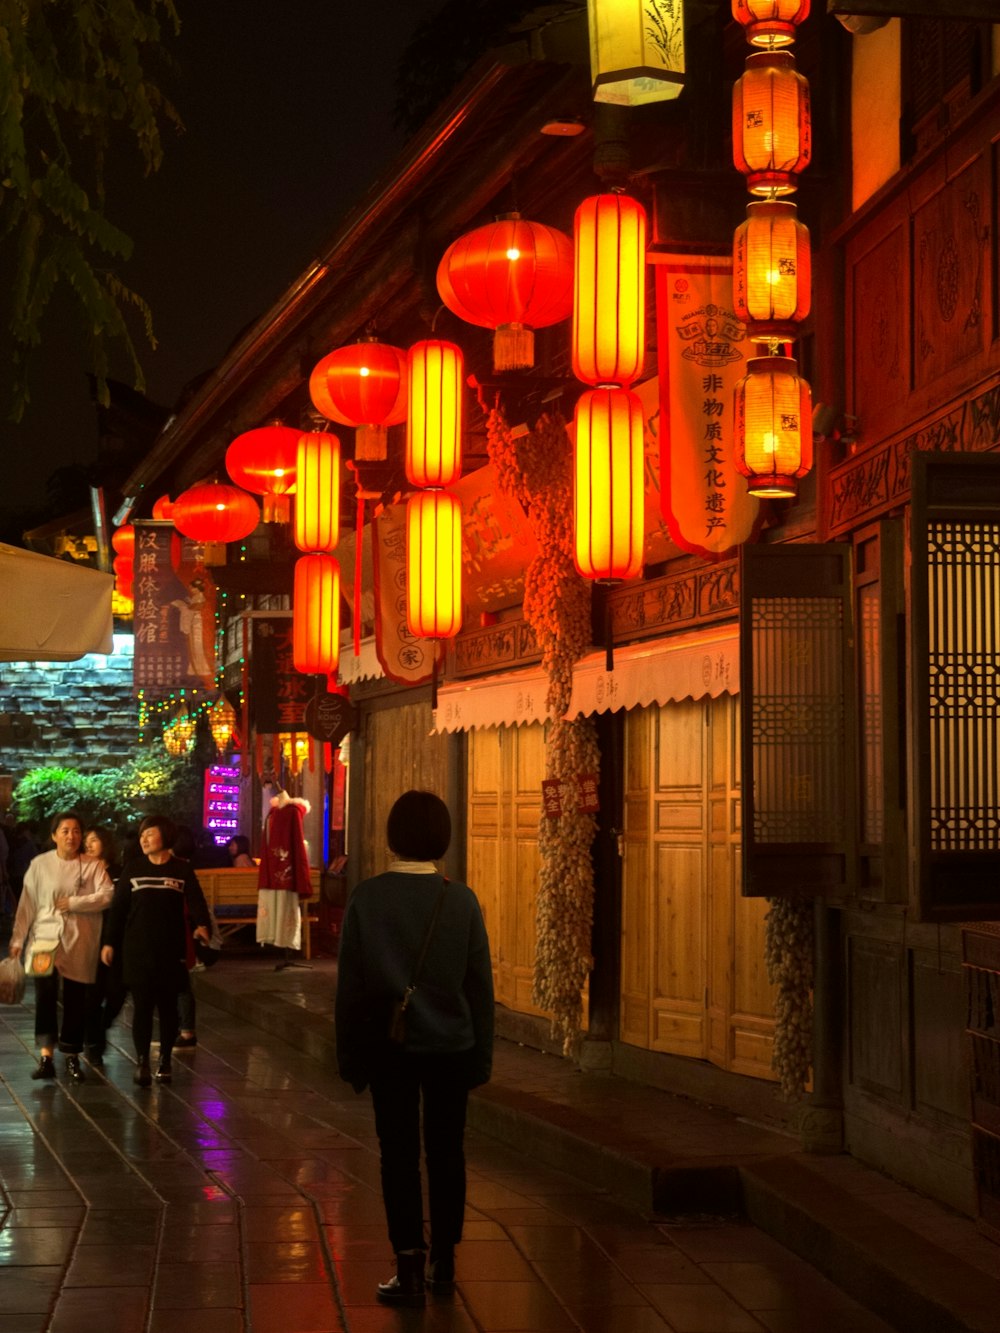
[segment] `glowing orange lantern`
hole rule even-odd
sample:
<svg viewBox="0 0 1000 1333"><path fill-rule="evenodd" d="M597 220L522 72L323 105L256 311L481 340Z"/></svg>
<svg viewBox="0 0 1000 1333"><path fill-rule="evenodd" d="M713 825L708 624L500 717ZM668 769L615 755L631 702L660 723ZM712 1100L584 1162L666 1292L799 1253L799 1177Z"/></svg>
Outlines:
<svg viewBox="0 0 1000 1333"><path fill-rule="evenodd" d="M119 556L133 557L135 546L135 530L133 524L126 524L116 529L112 535L111 546Z"/></svg>
<svg viewBox="0 0 1000 1333"><path fill-rule="evenodd" d="M734 238L733 296L735 312L741 319L750 323L750 337L759 341L796 337L798 324L809 314L811 299L811 255L808 229L798 220L795 203L777 200L750 203L746 221L737 228Z"/></svg>
<svg viewBox="0 0 1000 1333"><path fill-rule="evenodd" d="M296 670L306 674L327 674L336 672L339 661L340 619L340 570L338 560L327 554L309 554L299 558L295 565L293 603L293 663Z"/></svg>
<svg viewBox="0 0 1000 1333"><path fill-rule="evenodd" d="M813 452L811 394L809 384L797 374L797 364L792 358L773 356L748 360L746 373L735 388L735 463L738 471L748 479L748 492L763 497L794 497L797 491L797 480L811 469Z"/></svg>
<svg viewBox="0 0 1000 1333"><path fill-rule="evenodd" d="M255 530L260 519L260 510L251 496L235 486L213 483L202 483L190 488L179 496L172 506L173 524L181 534L201 543L225 543L241 540Z"/></svg>
<svg viewBox="0 0 1000 1333"><path fill-rule="evenodd" d="M573 243L569 236L544 224L523 220L517 212L500 216L494 223L476 228L449 245L437 270L437 287L443 303L467 323L496 330L493 349L495 370L501 371L531 367L534 363L534 329L551 325L571 316L573 295Z"/></svg>
<svg viewBox="0 0 1000 1333"><path fill-rule="evenodd" d="M224 695L220 695L208 710L209 726L217 751L220 755L224 753L233 738L236 722L235 711Z"/></svg>
<svg viewBox="0 0 1000 1333"><path fill-rule="evenodd" d="M162 495L154 504L152 508L152 518L157 521L172 521L173 502L170 500L169 495Z"/></svg>
<svg viewBox="0 0 1000 1333"><path fill-rule="evenodd" d="M735 166L746 175L749 193L762 196L778 196L790 194L797 188L797 177L811 160L811 113L808 81L795 69L794 57L789 51L759 52L747 58L743 74L733 88L733 149Z"/></svg>
<svg viewBox="0 0 1000 1333"><path fill-rule="evenodd" d="M607 193L585 199L576 211L574 226L575 244L575 270L572 345L573 374L590 385L625 386L641 375L645 356L646 214L639 202L625 194Z"/></svg>
<svg viewBox="0 0 1000 1333"><path fill-rule="evenodd" d="M441 639L456 635L462 624L461 552L462 510L460 501L448 492L433 490L412 495L407 503L407 624L411 633L420 637Z"/></svg>
<svg viewBox="0 0 1000 1333"><path fill-rule="evenodd" d="M288 522L290 515L290 503L288 497L294 490L297 446L301 432L276 421L237 436L228 447L225 460L227 471L232 481L246 490L264 496L263 517L265 522Z"/></svg>
<svg viewBox="0 0 1000 1333"><path fill-rule="evenodd" d="M318 362L310 376L309 391L313 404L324 417L339 424L356 427L355 458L361 460L385 459L387 428L405 420L407 398L406 379L407 355L402 349L379 342L377 338L365 338L355 343L335 350Z"/></svg>
<svg viewBox="0 0 1000 1333"><path fill-rule="evenodd" d="M464 364L461 349L452 343L438 340L426 340L412 345L408 358L409 404L407 423L406 458L406 476L412 485L423 487L443 487L452 484L461 474L462 455Z"/></svg>
<svg viewBox="0 0 1000 1333"><path fill-rule="evenodd" d="M626 389L597 389L584 392L578 401L574 421L574 559L578 572L590 579L606 581L634 578L642 572L644 535L643 416L641 401Z"/></svg>
<svg viewBox="0 0 1000 1333"><path fill-rule="evenodd" d="M807 18L810 10L810 0L732 0L732 16L745 27L748 42L753 46L764 47L772 50L789 45L795 41L796 27Z"/></svg>
<svg viewBox="0 0 1000 1333"><path fill-rule="evenodd" d="M339 539L340 477L340 442L336 436L327 432L309 432L301 436L298 443L296 470L296 491L294 521L294 541L299 550L307 552L332 552Z"/></svg>
<svg viewBox="0 0 1000 1333"><path fill-rule="evenodd" d="M685 68L684 11L682 0L651 4L638 0L587 0L590 46L590 62L594 101L626 106L637 106L678 97L683 85Z"/></svg>

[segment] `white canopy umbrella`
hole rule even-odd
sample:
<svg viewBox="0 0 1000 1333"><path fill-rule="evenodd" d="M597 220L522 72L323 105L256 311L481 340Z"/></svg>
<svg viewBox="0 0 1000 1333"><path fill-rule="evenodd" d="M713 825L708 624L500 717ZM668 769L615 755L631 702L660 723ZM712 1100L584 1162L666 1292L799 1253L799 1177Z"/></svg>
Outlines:
<svg viewBox="0 0 1000 1333"><path fill-rule="evenodd" d="M0 543L0 661L74 661L91 652L110 654L113 650L112 575Z"/></svg>

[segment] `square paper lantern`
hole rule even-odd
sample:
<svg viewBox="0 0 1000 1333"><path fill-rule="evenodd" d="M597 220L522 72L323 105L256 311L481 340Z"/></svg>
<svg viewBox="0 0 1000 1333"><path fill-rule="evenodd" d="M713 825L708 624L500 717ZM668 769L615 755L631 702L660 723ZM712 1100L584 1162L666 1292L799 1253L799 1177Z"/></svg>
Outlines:
<svg viewBox="0 0 1000 1333"><path fill-rule="evenodd" d="M677 98L683 85L685 69L684 18L682 0L588 0L588 15L593 96L595 101L627 106L634 106Z"/></svg>

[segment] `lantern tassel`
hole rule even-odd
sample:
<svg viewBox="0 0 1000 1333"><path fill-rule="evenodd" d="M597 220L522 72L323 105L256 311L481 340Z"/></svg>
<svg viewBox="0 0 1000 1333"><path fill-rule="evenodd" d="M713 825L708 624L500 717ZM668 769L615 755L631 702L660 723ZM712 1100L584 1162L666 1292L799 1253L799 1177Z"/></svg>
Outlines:
<svg viewBox="0 0 1000 1333"><path fill-rule="evenodd" d="M604 603L604 633L605 655L605 670L610 673L614 671L614 646L611 602L607 590L605 590Z"/></svg>
<svg viewBox="0 0 1000 1333"><path fill-rule="evenodd" d="M431 694L431 704L432 714L436 714L438 703L438 646L435 642L432 663Z"/></svg>
<svg viewBox="0 0 1000 1333"><path fill-rule="evenodd" d="M361 647L361 609L363 562L363 540L365 500L359 485L357 504L356 521L355 559L352 616L353 650L356 658L360 657Z"/></svg>
<svg viewBox="0 0 1000 1333"><path fill-rule="evenodd" d="M361 461L378 461L385 460L387 456L387 430L385 426L367 424L359 425L356 431L355 448L355 459Z"/></svg>
<svg viewBox="0 0 1000 1333"><path fill-rule="evenodd" d="M534 364L534 332L529 328L517 322L498 326L495 333L493 347L493 364L495 372L531 368Z"/></svg>

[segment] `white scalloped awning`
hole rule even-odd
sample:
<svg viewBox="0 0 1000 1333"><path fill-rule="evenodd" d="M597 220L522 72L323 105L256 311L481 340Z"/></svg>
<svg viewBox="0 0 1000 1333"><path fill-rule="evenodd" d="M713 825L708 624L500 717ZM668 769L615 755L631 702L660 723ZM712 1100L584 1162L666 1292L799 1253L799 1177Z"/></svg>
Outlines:
<svg viewBox="0 0 1000 1333"><path fill-rule="evenodd" d="M355 656L350 631L346 631L342 636L338 673L338 678L341 684L350 684L365 680L381 679L385 673L377 658L374 635L361 640L359 656Z"/></svg>
<svg viewBox="0 0 1000 1333"><path fill-rule="evenodd" d="M113 651L112 578L110 574L0 543L0 583L4 592L0 602L0 661L75 661L89 653L109 654Z"/></svg>
<svg viewBox="0 0 1000 1333"><path fill-rule="evenodd" d="M603 651L585 657L576 665L569 716L622 709L739 692L739 641L737 624L726 624L650 643L615 649L613 672L606 671ZM434 730L445 732L545 721L546 679L540 670L532 669L472 681L448 683L439 688Z"/></svg>

